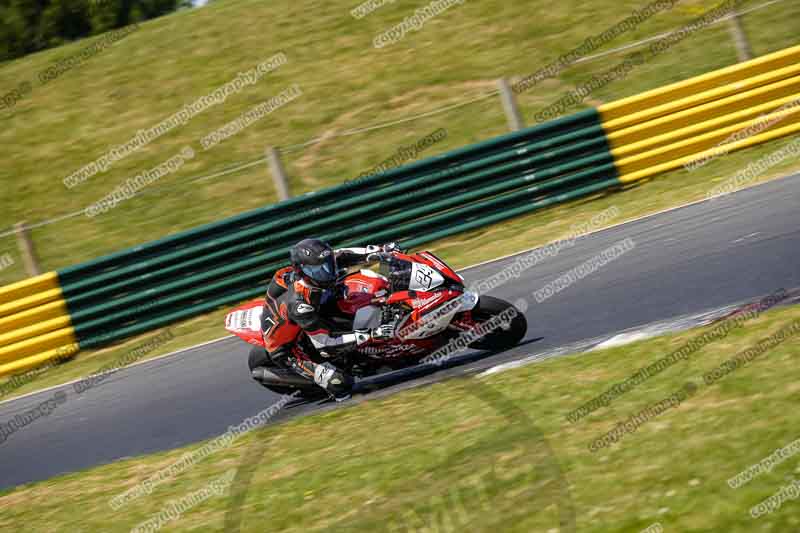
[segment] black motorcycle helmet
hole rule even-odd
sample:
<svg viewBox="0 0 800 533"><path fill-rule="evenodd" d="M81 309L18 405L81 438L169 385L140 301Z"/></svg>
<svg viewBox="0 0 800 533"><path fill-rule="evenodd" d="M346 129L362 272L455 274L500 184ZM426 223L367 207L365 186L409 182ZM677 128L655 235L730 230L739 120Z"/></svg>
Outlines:
<svg viewBox="0 0 800 533"><path fill-rule="evenodd" d="M304 239L290 249L290 259L295 272L315 287L326 288L333 286L337 278L337 269L334 251L328 243L318 239Z"/></svg>

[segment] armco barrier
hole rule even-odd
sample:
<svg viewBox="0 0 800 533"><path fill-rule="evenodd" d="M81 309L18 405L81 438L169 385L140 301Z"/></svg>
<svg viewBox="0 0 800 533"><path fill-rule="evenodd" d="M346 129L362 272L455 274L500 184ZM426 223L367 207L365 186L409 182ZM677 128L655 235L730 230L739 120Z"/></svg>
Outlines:
<svg viewBox="0 0 800 533"><path fill-rule="evenodd" d="M49 273L0 288L0 376L28 370L57 357L66 357L78 352L79 347L56 273Z"/></svg>
<svg viewBox="0 0 800 533"><path fill-rule="evenodd" d="M312 234L342 245L397 240L408 248L635 181L720 153L727 152L800 131L800 106L788 106L800 98L799 46L658 89L328 189L307 194L58 271L0 291L0 376L82 348L96 347L261 294L273 272L286 263L289 245ZM719 147L734 133L772 119L776 125L763 132Z"/></svg>
<svg viewBox="0 0 800 533"><path fill-rule="evenodd" d="M800 45L745 62L598 107L622 183L629 183L680 167L689 163L751 146L800 131L800 63ZM776 124L760 133L719 146L739 131L773 120Z"/></svg>
<svg viewBox="0 0 800 533"><path fill-rule="evenodd" d="M616 182L616 172L596 110L589 110L534 128L501 137L326 190L312 193L57 272L81 348L96 346L264 292L272 272L286 263L289 245L309 235L318 235L338 245L395 239L411 246L459 231L540 208L557 201L601 190Z"/></svg>

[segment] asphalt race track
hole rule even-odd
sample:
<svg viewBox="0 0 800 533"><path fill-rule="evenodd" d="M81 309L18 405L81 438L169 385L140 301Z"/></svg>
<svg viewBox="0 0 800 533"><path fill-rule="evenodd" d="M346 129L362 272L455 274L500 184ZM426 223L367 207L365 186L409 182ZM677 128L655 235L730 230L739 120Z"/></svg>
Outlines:
<svg viewBox="0 0 800 533"><path fill-rule="evenodd" d="M690 313L694 313L767 294L779 288L800 287L800 174L747 190L646 218L581 238L573 248L567 248L491 293L512 302L522 297L531 303L526 314L530 326L526 340L541 339L465 366L441 371L428 378L438 379L464 371L488 367L559 346ZM172 448L213 437L277 401L278 397L250 380L246 363L248 346L234 337L118 371L96 387L79 395L68 385L0 404L0 423L51 398L57 391L66 391L67 400L50 414L11 435L0 447L0 489L133 456ZM538 305L530 293L626 237L633 239L636 248ZM513 261L511 257L462 271L468 282L486 278ZM275 421L316 410L340 407L330 404L306 404L282 410ZM624 195L619 197L621 216L625 217ZM388 390L420 383L416 379Z"/></svg>

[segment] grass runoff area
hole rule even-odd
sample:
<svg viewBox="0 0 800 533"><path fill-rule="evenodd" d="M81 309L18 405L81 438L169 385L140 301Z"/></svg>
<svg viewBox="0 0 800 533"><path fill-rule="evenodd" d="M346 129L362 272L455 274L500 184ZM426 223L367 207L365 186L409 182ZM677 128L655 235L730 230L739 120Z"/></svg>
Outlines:
<svg viewBox="0 0 800 533"><path fill-rule="evenodd" d="M418 159L507 132L499 96L389 128L343 137L336 135L362 126L399 120L474 98L493 89L496 77L524 78L640 9L648 2L518 2L510 4L493 1L457 4L394 44L375 50L371 40L419 7L402 1L386 4L358 20L350 15L351 5L337 0L322 4L301 0L288 7L244 0L220 0L201 9L186 11L146 23L107 46L107 39L76 66L45 85L37 86L38 73L90 46L92 38L0 66L0 88L31 79L32 89L10 109L0 110L5 127L0 132L8 163L0 168L0 228L24 219L32 223L80 210L104 197L131 175L164 163L184 146L194 146L196 155L178 170L147 186L142 193L95 217L78 216L33 229L32 237L45 270L54 269L275 201L275 193L265 164L211 179L194 179L262 156L265 144L291 146L319 136L321 142L283 154L294 194L340 183L370 170L442 127L448 135L417 155ZM787 139L723 156L696 170L672 172L624 190L605 193L426 245L458 268L552 242L612 206L620 210L610 225L706 197L706 193L755 161L787 145ZM594 93L583 104L596 105L735 63L736 55L725 23L695 32L669 50ZM76 186L67 189L62 180L114 146L127 142L141 128L150 128L192 102L283 51L287 58L254 83ZM12 388L0 381L0 400L81 377L117 364L162 331L140 336L104 349L87 351ZM757 56L796 44L795 6L786 0L743 16L743 24ZM527 123L569 89L619 63L620 55L574 65L517 96ZM681 1L598 48L596 54L684 25L718 3L710 1ZM141 360L223 336L224 309L169 327L174 338L136 355ZM304 93L228 140L204 152L199 139L295 83ZM0 237L0 285L25 277L13 236ZM798 159L791 157L759 174L746 186L800 169ZM269 20L269 34L253 31L253 20ZM743 10L761 3L747 0L739 5Z"/></svg>
<svg viewBox="0 0 800 533"><path fill-rule="evenodd" d="M776 307L725 328L718 324L604 350L550 359L512 370L476 377L454 379L384 397L376 396L339 409L241 433L234 432L190 447L126 460L0 493L0 531L13 531L22 523L28 531L147 531L156 526L199 531L560 531L601 532L680 531L773 532L796 531L800 518L799 431L792 417L799 388L795 373L800 346L800 308ZM567 415L614 386L673 353L688 354L572 422ZM265 406L266 419L282 405Z"/></svg>

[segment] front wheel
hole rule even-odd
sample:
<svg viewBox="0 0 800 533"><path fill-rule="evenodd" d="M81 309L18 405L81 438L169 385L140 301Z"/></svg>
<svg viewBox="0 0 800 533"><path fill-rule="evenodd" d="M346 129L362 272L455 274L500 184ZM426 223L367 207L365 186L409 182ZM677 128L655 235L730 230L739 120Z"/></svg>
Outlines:
<svg viewBox="0 0 800 533"><path fill-rule="evenodd" d="M495 297L481 295L478 304L472 311L472 317L475 322L481 324L485 323L485 328L490 328L482 338L469 344L469 348L484 350L505 350L516 346L524 337L527 331L527 320L523 313L517 309L510 303Z"/></svg>

